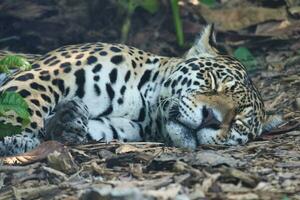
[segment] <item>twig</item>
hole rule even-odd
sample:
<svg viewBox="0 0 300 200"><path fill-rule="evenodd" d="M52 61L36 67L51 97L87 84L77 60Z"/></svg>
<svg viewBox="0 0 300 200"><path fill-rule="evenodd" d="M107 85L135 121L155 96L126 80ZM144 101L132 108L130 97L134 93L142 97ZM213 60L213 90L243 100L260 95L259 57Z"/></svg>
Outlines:
<svg viewBox="0 0 300 200"><path fill-rule="evenodd" d="M64 181L68 180L68 179L67 175L62 172L52 168L48 167L42 166L42 170L43 169L51 174L53 174L57 176L62 178L63 180Z"/></svg>
<svg viewBox="0 0 300 200"><path fill-rule="evenodd" d="M22 177L17 181L21 183L22 183L26 181L33 180L41 180L45 179L45 178L44 174L33 174L29 175Z"/></svg>
<svg viewBox="0 0 300 200"><path fill-rule="evenodd" d="M82 168L75 173L69 177L68 177L66 181L70 181L77 176L83 171L83 168Z"/></svg>
<svg viewBox="0 0 300 200"><path fill-rule="evenodd" d="M16 166L6 165L0 166L0 172L5 172L9 173L23 171L35 168L39 166L41 164L39 163L34 163L34 164L26 166Z"/></svg>
<svg viewBox="0 0 300 200"><path fill-rule="evenodd" d="M85 148L92 147L97 148L95 147L111 146L126 144L133 145L156 145L161 146L159 145L164 145L163 143L155 142L128 142L124 143L118 142L112 141L114 142L104 143L106 142L98 143L88 144L76 146L73 147L78 148Z"/></svg>
<svg viewBox="0 0 300 200"><path fill-rule="evenodd" d="M47 185L43 186L33 188L19 189L12 187L8 190L4 192L0 193L0 200L5 200L18 199L16 200L25 199L36 199L42 197L46 195L50 195L52 192L53 194L56 189L57 191L59 187L55 185Z"/></svg>

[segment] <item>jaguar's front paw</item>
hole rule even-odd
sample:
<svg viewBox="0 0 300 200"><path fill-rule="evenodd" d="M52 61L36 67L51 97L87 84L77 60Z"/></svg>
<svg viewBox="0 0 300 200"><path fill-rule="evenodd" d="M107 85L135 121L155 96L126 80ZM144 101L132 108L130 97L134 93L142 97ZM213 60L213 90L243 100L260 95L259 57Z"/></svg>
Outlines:
<svg viewBox="0 0 300 200"><path fill-rule="evenodd" d="M47 119L46 118L45 125L46 139L56 140L62 142L66 144L82 144L87 142L88 125L88 120L89 114L87 106L84 104L80 98L73 98L72 100L68 100L60 102L54 109L54 115Z"/></svg>

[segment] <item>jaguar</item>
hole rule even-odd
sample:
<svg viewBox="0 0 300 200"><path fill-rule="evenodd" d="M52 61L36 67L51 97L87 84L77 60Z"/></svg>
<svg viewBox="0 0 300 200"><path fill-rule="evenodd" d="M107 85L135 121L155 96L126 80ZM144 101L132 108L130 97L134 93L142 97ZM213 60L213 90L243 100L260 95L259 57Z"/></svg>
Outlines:
<svg viewBox="0 0 300 200"><path fill-rule="evenodd" d="M262 132L266 117L262 98L249 77L244 66L236 59L221 53L216 42L213 25L207 25L191 48L182 57L170 57L160 56L121 44L92 43L64 46L41 56L33 57L32 62L32 69L28 71L18 71L8 78L1 87L0 92L11 91L20 94L28 104L31 121L23 130L21 134L4 137L0 142L0 155L14 155L28 151L38 146L42 141L53 139L69 144L82 144L92 141L110 142L115 139L122 142L141 141L157 141L173 146L192 149L204 144L231 145L242 145L260 135ZM15 126L22 126L22 119L12 112L9 118L0 118L0 122L9 123Z"/></svg>

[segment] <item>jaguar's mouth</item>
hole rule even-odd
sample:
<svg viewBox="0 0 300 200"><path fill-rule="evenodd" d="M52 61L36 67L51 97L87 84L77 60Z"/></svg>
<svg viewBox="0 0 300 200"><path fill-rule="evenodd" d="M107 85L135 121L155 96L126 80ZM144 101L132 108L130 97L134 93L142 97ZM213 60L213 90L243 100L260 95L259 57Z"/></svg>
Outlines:
<svg viewBox="0 0 300 200"><path fill-rule="evenodd" d="M207 114L203 115L204 120L203 118L201 125L200 123L200 126L195 130L199 130L204 128L208 128L219 129L221 125L221 122L218 120L213 111L213 109L209 108L207 110L206 108L206 113Z"/></svg>
<svg viewBox="0 0 300 200"><path fill-rule="evenodd" d="M187 148L191 149L195 149L199 144L197 133L202 129L209 128L209 129L213 129L215 130L220 128L221 127L221 123L216 117L214 114L212 109L208 109L204 108L206 109L203 113L203 119L200 125L196 127L192 127L185 123L180 120L180 118L176 117L169 118L169 119L166 124L166 129L168 133L168 135L172 142L172 145L179 147Z"/></svg>
<svg viewBox="0 0 300 200"><path fill-rule="evenodd" d="M169 121L171 121L174 123L176 123L186 128L187 129L191 130L191 132L195 131L199 131L201 129L206 128L219 129L221 125L221 122L218 120L213 111L213 109L204 107L202 110L203 112L203 118L202 122L198 126L192 127L185 123L180 120L180 114L178 109L172 108L171 107L172 111L171 114L169 116ZM175 115L175 110L178 110L178 111Z"/></svg>

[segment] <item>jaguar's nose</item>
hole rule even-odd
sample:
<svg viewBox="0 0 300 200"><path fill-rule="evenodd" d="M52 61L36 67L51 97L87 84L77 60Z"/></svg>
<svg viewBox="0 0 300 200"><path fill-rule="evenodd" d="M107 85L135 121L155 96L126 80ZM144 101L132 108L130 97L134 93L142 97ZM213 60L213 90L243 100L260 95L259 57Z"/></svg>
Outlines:
<svg viewBox="0 0 300 200"><path fill-rule="evenodd" d="M202 110L203 118L203 120L199 128L198 129L206 128L219 129L221 125L221 123L216 117L214 114L213 109L209 108L206 108L205 105Z"/></svg>

